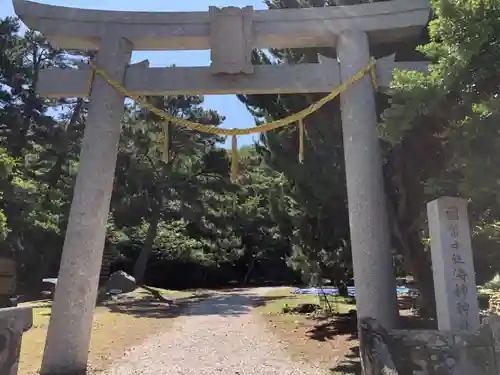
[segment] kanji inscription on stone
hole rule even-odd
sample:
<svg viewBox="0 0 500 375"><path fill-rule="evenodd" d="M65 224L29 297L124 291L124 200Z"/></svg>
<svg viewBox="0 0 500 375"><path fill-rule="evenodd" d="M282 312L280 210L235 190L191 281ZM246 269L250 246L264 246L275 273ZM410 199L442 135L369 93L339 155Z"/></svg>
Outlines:
<svg viewBox="0 0 500 375"><path fill-rule="evenodd" d="M461 198L449 197L442 197L431 202L427 205L433 271L435 290L438 324L439 330L464 331L474 331L478 329L480 324L478 303L469 226L467 214L467 201Z"/></svg>

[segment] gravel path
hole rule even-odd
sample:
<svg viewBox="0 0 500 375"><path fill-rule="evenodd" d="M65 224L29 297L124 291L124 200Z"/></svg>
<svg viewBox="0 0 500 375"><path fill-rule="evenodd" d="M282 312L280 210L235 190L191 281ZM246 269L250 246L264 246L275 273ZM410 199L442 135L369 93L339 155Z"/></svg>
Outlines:
<svg viewBox="0 0 500 375"><path fill-rule="evenodd" d="M260 295L267 291L263 288L233 292L216 293L189 308L171 329L160 335L153 337L141 345L133 349L113 367L105 371L101 375L130 375L134 374L149 375L214 375L246 375L250 374L263 375L324 375L325 371L303 363L294 362L274 335L267 331L251 312Z"/></svg>

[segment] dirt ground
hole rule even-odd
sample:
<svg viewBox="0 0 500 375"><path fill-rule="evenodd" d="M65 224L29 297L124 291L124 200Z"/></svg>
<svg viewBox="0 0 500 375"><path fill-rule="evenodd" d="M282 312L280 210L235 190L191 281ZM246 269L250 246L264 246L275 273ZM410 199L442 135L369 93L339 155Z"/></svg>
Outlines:
<svg viewBox="0 0 500 375"><path fill-rule="evenodd" d="M120 296L117 300L104 303L97 307L95 312L89 359L89 368L96 371L102 370L119 358L131 347L137 345L152 335L168 330L186 304L197 298L191 292L179 292L156 289L146 290L141 288L132 293ZM22 344L19 368L19 375L32 375L37 374L40 368L47 331L50 318L51 306L51 301L39 301L23 304L33 306L33 328L24 334Z"/></svg>
<svg viewBox="0 0 500 375"><path fill-rule="evenodd" d="M293 357L289 351L254 312L256 307L269 300L264 294L266 288L234 288L230 290L216 290L211 292L198 303L194 304L182 311L182 316L177 319L175 324L166 332L152 336L140 345L136 346L103 373L98 375L155 375L159 374L176 375L233 375L237 374L248 375L325 375L325 369L316 365Z"/></svg>
<svg viewBox="0 0 500 375"><path fill-rule="evenodd" d="M317 304L324 308L325 306L316 295L292 295L293 288L278 288L266 294L267 299L256 311L265 322L270 330L276 334L288 348L292 355L301 359L320 366L330 375L362 374L359 358L359 342L357 336L357 324L354 301L338 297L332 299L327 309L330 313L325 315L324 311L306 314L283 313L283 307L292 308L300 304ZM425 321L413 315L414 303L402 298L399 303L402 326L407 329L433 329L432 322Z"/></svg>
<svg viewBox="0 0 500 375"><path fill-rule="evenodd" d="M289 350L293 356L322 367L331 375L350 374L360 374L359 351L356 328L356 318L352 311L355 311L355 306L347 301L340 299L333 302L330 307L334 314L328 317L324 313L298 314L282 313L283 307L287 306L292 308L300 304L309 303L320 304L318 297L310 295L291 295L292 288L282 288L267 295L275 297L261 306L255 311L266 323L268 328L273 332Z"/></svg>
<svg viewBox="0 0 500 375"><path fill-rule="evenodd" d="M292 288L262 288L255 292L256 296L245 296L251 303L252 307L228 302L227 293L247 293L239 290L226 290L215 295L211 293L183 293L150 289L141 289L127 295L123 295L117 300L100 304L96 309L90 350L89 367L92 373L102 371L123 358L129 358L129 349L143 346L147 347L149 342L154 348L167 344L169 350L173 350L167 343L166 337L170 337L173 323L191 316L188 312L195 307L193 303L208 298L217 309L216 315L222 317L255 316L256 320L262 323L266 331L272 334L277 346L284 349L296 363L310 364L312 368L321 369L325 374L334 375L360 374L359 347L355 309L353 301L339 297L329 301L328 305L321 303L316 295L292 295ZM19 375L35 375L40 367L50 314L50 301L41 301L34 304L34 327L23 336ZM301 304L320 304L323 310L307 314L283 312L283 308L289 309ZM207 336L205 346L215 350L222 350L224 340L214 348L212 339ZM214 319L209 314L198 319ZM227 336L227 332L223 329L220 337ZM206 334L215 323L210 322ZM183 353L192 349L188 344ZM325 307L329 310L329 314L324 314ZM143 359L142 354L136 362Z"/></svg>

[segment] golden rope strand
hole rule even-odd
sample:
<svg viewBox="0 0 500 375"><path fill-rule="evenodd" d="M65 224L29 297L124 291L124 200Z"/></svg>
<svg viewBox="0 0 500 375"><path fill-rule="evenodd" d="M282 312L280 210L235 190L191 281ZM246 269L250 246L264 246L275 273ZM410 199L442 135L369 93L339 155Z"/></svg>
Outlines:
<svg viewBox="0 0 500 375"><path fill-rule="evenodd" d="M231 166L231 181L234 182L236 181L238 173L238 153L237 136L233 134L232 139L232 145Z"/></svg>
<svg viewBox="0 0 500 375"><path fill-rule="evenodd" d="M163 144L163 158L162 158L164 163L167 164L170 162L170 131L169 126L170 128L170 124L168 121L163 124L163 137L164 135Z"/></svg>
<svg viewBox="0 0 500 375"><path fill-rule="evenodd" d="M370 60L370 74L372 85L374 89L377 89L376 69L376 61L374 57L371 57Z"/></svg>
<svg viewBox="0 0 500 375"><path fill-rule="evenodd" d="M98 74L109 84L125 96L134 100L150 111L166 120L170 121L174 124L182 126L192 130L213 134L224 135L244 135L265 132L287 126L300 120L315 112L348 88L351 85L362 78L368 73L372 74L372 82L374 74L370 72L374 71L375 60L371 59L370 63L346 82L337 87L329 94L303 110L282 119L256 127L243 129L224 129L192 122L183 118L175 117L153 106L149 103L142 101L139 96L128 91L116 81L112 79L106 72L92 64L93 74Z"/></svg>
<svg viewBox="0 0 500 375"><path fill-rule="evenodd" d="M90 99L96 74L96 70L93 68L92 67L88 82L88 90L87 88L88 98Z"/></svg>
<svg viewBox="0 0 500 375"><path fill-rule="evenodd" d="M299 161L302 165L304 161L304 124L303 119L300 119L298 123L299 137Z"/></svg>

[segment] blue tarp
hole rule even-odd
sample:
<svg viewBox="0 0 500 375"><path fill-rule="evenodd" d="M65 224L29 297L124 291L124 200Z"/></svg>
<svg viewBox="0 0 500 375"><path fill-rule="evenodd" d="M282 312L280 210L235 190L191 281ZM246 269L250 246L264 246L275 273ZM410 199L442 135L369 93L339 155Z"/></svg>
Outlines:
<svg viewBox="0 0 500 375"><path fill-rule="evenodd" d="M297 294L305 294L326 295L331 295L335 296L340 294L338 288L333 288L329 287L327 288L301 288L297 289L292 293ZM407 294L411 292L415 293L418 291L404 287L396 287L397 293L403 293ZM347 286L348 295L351 297L355 297L355 286Z"/></svg>
<svg viewBox="0 0 500 375"><path fill-rule="evenodd" d="M294 290L294 294L320 294L332 295L336 295L340 294L338 288L305 288L301 289Z"/></svg>

